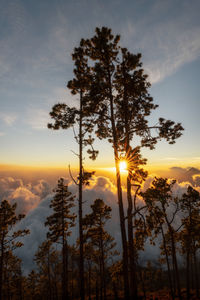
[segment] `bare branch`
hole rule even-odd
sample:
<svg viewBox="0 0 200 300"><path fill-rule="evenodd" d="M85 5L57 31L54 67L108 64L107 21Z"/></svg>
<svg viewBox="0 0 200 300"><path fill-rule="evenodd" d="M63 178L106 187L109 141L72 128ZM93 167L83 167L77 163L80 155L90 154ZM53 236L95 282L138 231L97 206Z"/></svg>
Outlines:
<svg viewBox="0 0 200 300"><path fill-rule="evenodd" d="M78 184L78 183L74 178L71 171L70 166L70 164L68 167L70 176L73 181L77 186Z"/></svg>

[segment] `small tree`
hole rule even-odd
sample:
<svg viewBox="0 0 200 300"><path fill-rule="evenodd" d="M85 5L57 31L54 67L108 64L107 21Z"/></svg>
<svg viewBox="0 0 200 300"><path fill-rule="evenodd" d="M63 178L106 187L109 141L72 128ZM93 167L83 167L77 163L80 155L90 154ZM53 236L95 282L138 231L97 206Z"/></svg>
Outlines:
<svg viewBox="0 0 200 300"><path fill-rule="evenodd" d="M106 223L111 217L111 207L107 206L102 199L96 199L92 205L91 204L92 211L90 214L86 215L84 219L84 223L87 229L86 232L86 237L88 241L90 241L94 248L96 255L95 255L98 259L99 270L100 276L100 295L101 299L106 299L106 262L108 258L112 253L111 251L115 246L114 238L104 229Z"/></svg>
<svg viewBox="0 0 200 300"><path fill-rule="evenodd" d="M163 240L163 244L161 248L163 247L166 258L168 270L169 280L171 289L172 299L174 295L172 288L171 276L170 272L169 261L168 257L170 252L172 258L173 264L178 293L179 298L181 299L181 291L179 275L177 260L176 249L176 244L178 239L178 235L177 233L181 227L176 225L174 221L177 214L180 209L179 199L173 196L172 189L176 181L175 180L169 183L167 179L159 178L155 178L153 182L151 187L147 189L145 193L141 193L146 203L148 209L147 222L148 220L149 230L154 231L153 240L160 232Z"/></svg>
<svg viewBox="0 0 200 300"><path fill-rule="evenodd" d="M4 268L5 260L9 252L11 252L17 248L23 246L23 243L19 241L19 238L24 236L28 234L30 232L27 229L14 231L14 226L15 228L16 223L20 222L25 216L21 214L20 213L17 217L15 213L15 212L17 204L10 205L8 201L7 200L3 200L0 205L0 300L3 299L2 296L2 288L4 283L4 279L3 272Z"/></svg>
<svg viewBox="0 0 200 300"><path fill-rule="evenodd" d="M47 299L51 300L54 299L58 291L57 290L57 285L60 280L60 272L57 272L59 271L61 262L59 261L60 253L59 251L55 251L57 250L52 246L52 242L49 240L45 240L39 247L37 252L35 253L35 257L34 259L37 265L38 270L40 277L40 283L41 281L40 288L42 294L46 295Z"/></svg>
<svg viewBox="0 0 200 300"><path fill-rule="evenodd" d="M62 178L58 180L57 190L56 188L54 197L51 202L50 207L53 208L53 214L47 218L47 220L44 225L49 227L49 231L47 234L47 238L51 241L56 243L60 243L62 248L62 299L64 300L68 299L68 259L67 248L68 250L67 241L67 237L71 235L70 227L74 226L76 217L74 213L71 213L71 209L74 205L74 200L75 196L68 190L68 186L64 184L64 179Z"/></svg>
<svg viewBox="0 0 200 300"><path fill-rule="evenodd" d="M184 217L182 218L183 228L180 234L180 239L182 246L182 253L186 255L186 277L187 295L187 299L190 299L190 282L191 268L194 262L195 275L196 289L197 298L199 298L199 290L197 260L197 252L200 247L200 240L199 236L200 224L200 196L199 192L194 189L190 186L189 186L186 193L184 193L181 199L181 207L183 214L184 212Z"/></svg>
<svg viewBox="0 0 200 300"><path fill-rule="evenodd" d="M13 255L11 251L7 251L4 262L4 270L3 275L4 279L3 290L3 298L8 299L13 299L13 297L21 300L23 296L22 284L23 280L21 269L21 261L18 257Z"/></svg>

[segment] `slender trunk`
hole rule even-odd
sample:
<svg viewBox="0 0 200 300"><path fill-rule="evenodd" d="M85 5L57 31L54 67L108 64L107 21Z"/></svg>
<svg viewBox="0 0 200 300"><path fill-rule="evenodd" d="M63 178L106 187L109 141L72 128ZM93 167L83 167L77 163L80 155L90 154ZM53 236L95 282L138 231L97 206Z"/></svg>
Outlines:
<svg viewBox="0 0 200 300"><path fill-rule="evenodd" d="M64 243L62 250L62 262L63 266L62 271L62 300L64 300L68 299L67 295L66 282L66 259L65 255L66 257L66 253L65 249L66 245Z"/></svg>
<svg viewBox="0 0 200 300"><path fill-rule="evenodd" d="M83 227L82 220L83 216L82 209L82 201L83 203L82 197L83 177L83 160L82 156L83 146L82 125L82 96L83 98L82 91L80 93L80 111L79 130L79 213L78 211L79 219L79 236L80 244L79 253L80 257L79 266L79 272L80 294L81 300L85 300L84 280L84 263L83 244Z"/></svg>
<svg viewBox="0 0 200 300"><path fill-rule="evenodd" d="M71 257L72 262L71 269L71 299L74 299L74 282L73 277L74 267L73 258L73 254Z"/></svg>
<svg viewBox="0 0 200 300"><path fill-rule="evenodd" d="M129 258L130 278L130 293L131 299L137 299L137 282L136 273L135 254L136 256L133 238L133 219L132 221L133 206L131 192L131 186L130 171L127 178L127 192L128 208L127 212L128 218L128 246Z"/></svg>
<svg viewBox="0 0 200 300"><path fill-rule="evenodd" d="M190 253L190 258L191 272L191 277L190 275L191 281L191 289L194 290L194 284L195 286L194 281L195 283L194 274L194 267L193 256L191 252Z"/></svg>
<svg viewBox="0 0 200 300"><path fill-rule="evenodd" d="M140 268L139 273L142 286L143 296L144 300L146 300L146 291L144 279L142 275L142 272Z"/></svg>
<svg viewBox="0 0 200 300"><path fill-rule="evenodd" d="M117 287L114 281L112 283L113 287L114 297L115 300L118 300L119 299L117 289Z"/></svg>
<svg viewBox="0 0 200 300"><path fill-rule="evenodd" d="M120 219L120 225L122 242L123 254L123 269L124 289L124 298L128 300L129 298L129 289L128 268L128 254L127 241L125 223L124 211L122 194L121 181L119 166L118 147L118 141L116 131L114 116L113 98L112 94L111 81L111 77L109 72L110 95L110 103L111 123L112 128L113 144L115 161L116 173L117 188L118 196L119 213Z"/></svg>
<svg viewBox="0 0 200 300"><path fill-rule="evenodd" d="M172 249L172 254L174 265L176 277L177 286L178 294L179 299L182 299L181 292L180 283L179 274L177 260L176 254L175 243L174 238L174 234L171 228L170 230L171 239Z"/></svg>
<svg viewBox="0 0 200 300"><path fill-rule="evenodd" d="M3 280L3 271L4 255L4 233L2 233L1 245L0 258L0 300L3 300L2 296Z"/></svg>
<svg viewBox="0 0 200 300"><path fill-rule="evenodd" d="M3 250L0 257L0 300L2 300L2 292L3 278Z"/></svg>
<svg viewBox="0 0 200 300"><path fill-rule="evenodd" d="M48 285L49 299L51 300L52 298L52 293L51 282L50 267L50 257L49 259L50 254L49 251L51 250L48 250L47 264L48 270Z"/></svg>
<svg viewBox="0 0 200 300"><path fill-rule="evenodd" d="M174 292L172 282L171 273L169 260L167 250L166 242L163 229L161 225L161 230L163 241L163 243L165 254L167 265L168 277L170 286L171 296L173 300L175 299L174 294Z"/></svg>
<svg viewBox="0 0 200 300"><path fill-rule="evenodd" d="M65 233L64 215L64 206L63 197L62 200L62 265L63 263L62 272L62 300L67 300L68 298L68 290L67 273L67 267L66 263L67 255L66 249L67 251L67 243Z"/></svg>
<svg viewBox="0 0 200 300"><path fill-rule="evenodd" d="M99 298L99 293L98 284L98 280L96 278L96 300L100 299ZM97 275L97 274L96 273L96 275Z"/></svg>
<svg viewBox="0 0 200 300"><path fill-rule="evenodd" d="M189 249L187 249L186 258L186 279L187 295L187 299L191 298L190 297L190 268L189 263L190 265L190 261L189 257L190 257Z"/></svg>
<svg viewBox="0 0 200 300"><path fill-rule="evenodd" d="M193 255L194 257L194 265L195 279L195 284L196 286L195 285L196 291L196 296L199 300L199 279L198 272L197 263L196 252L195 250Z"/></svg>
<svg viewBox="0 0 200 300"><path fill-rule="evenodd" d="M133 240L133 203L131 193L131 179L132 171L130 170L130 166L128 166L127 187L127 197L128 207L127 211L128 223L128 247L129 261L130 279L129 283L130 285L130 295L131 299L137 299L137 285L136 270L135 257L136 253ZM128 102L126 86L126 77L124 65L124 61L123 64L123 81L124 89L123 94L124 106L124 110L125 132L125 147L126 157L128 161L128 165L130 163L129 160L129 153L131 148L130 145L130 140L129 135L130 137L129 115Z"/></svg>
<svg viewBox="0 0 200 300"><path fill-rule="evenodd" d="M100 267L100 300L103 300L103 282L102 267L102 259L103 258L99 257Z"/></svg>
<svg viewBox="0 0 200 300"><path fill-rule="evenodd" d="M88 296L89 300L91 300L91 265L89 261L88 277Z"/></svg>
<svg viewBox="0 0 200 300"><path fill-rule="evenodd" d="M103 230L101 220L100 221L100 231L101 229L100 236L100 250L101 254L102 270L101 276L102 280L101 278L103 285L103 292L104 296L103 299L106 300L106 277L105 268L104 253L103 241L102 230Z"/></svg>

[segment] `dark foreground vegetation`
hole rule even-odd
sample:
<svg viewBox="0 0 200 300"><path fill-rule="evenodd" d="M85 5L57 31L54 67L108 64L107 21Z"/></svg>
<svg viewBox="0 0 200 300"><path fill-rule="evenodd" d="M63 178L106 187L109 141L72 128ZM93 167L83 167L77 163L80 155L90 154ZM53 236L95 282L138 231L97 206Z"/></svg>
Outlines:
<svg viewBox="0 0 200 300"><path fill-rule="evenodd" d="M154 124L149 124L148 117L157 107L148 91L150 84L142 68L141 54L132 54L125 48L119 46L120 37L113 35L109 28L97 28L94 36L90 39L82 39L72 55L74 63L74 78L68 82L68 86L75 98L79 97L79 107L70 107L64 103L57 103L50 112L53 122L47 126L53 130L73 128L75 139L79 147L79 174L77 178L72 178L78 189L78 197L72 195L62 177L58 182L51 204L52 212L44 224L48 229L47 238L39 247L35 257L36 268L26 277L21 273L20 261L13 253L14 248L23 246L17 239L28 233L28 229L14 232L14 226L23 216L16 217L15 208L5 200L0 203L0 299L46 299L50 300L81 299L193 299L199 299L199 258L200 194L190 185L185 193L176 198L174 193L175 181L156 177L146 192L141 189L148 174L142 167L146 164L146 159L142 158L140 151L143 146L153 150L157 142L163 138L171 145L182 135L182 124L161 118ZM111 208L101 199L94 199L89 214L84 215L83 188L88 185L95 172L88 172L84 163L85 150L94 161L99 151L94 149L95 136L100 139L105 139L112 145L116 171L116 180L121 242L118 246L107 226L112 215ZM149 242L161 251L157 261L142 262L146 246ZM126 199L123 199L120 169L120 163L123 159L127 162ZM75 245L69 244L68 238L77 222L80 235ZM127 212L124 208L124 200L128 203ZM120 254L116 249L122 249ZM73 211L78 211L77 216Z"/></svg>

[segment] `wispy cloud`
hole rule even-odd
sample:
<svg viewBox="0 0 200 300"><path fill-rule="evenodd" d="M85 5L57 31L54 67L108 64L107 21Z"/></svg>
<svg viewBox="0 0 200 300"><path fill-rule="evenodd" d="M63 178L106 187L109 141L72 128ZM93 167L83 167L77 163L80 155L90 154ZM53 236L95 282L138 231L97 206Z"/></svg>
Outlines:
<svg viewBox="0 0 200 300"><path fill-rule="evenodd" d="M27 113L27 117L25 121L28 125L30 125L33 129L38 130L42 130L47 128L47 123L49 122L49 118L48 111L43 109L39 109L33 108L31 109L29 109Z"/></svg>
<svg viewBox="0 0 200 300"><path fill-rule="evenodd" d="M17 114L15 113L0 113L0 120L2 120L6 125L11 126L13 125L17 118Z"/></svg>
<svg viewBox="0 0 200 300"><path fill-rule="evenodd" d="M200 55L200 25L198 21L198 12L200 8L200 2L194 1L193 6L185 0L180 3L175 5L174 1L170 0L165 2L155 1L145 16L136 22L130 18L123 24L122 33L123 39L131 50L142 52L143 56L145 70L149 74L151 83L157 83L175 72L184 65L197 59Z"/></svg>

